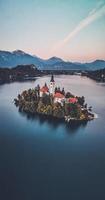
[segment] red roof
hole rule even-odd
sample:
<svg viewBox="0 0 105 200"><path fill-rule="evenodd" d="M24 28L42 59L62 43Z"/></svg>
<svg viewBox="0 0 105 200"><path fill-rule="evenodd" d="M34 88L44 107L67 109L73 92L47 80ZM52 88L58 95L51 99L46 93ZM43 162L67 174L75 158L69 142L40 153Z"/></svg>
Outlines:
<svg viewBox="0 0 105 200"><path fill-rule="evenodd" d="M77 101L77 98L73 97L74 98L69 98L68 102L69 101L71 103L77 103L78 99Z"/></svg>
<svg viewBox="0 0 105 200"><path fill-rule="evenodd" d="M39 90L44 93L49 92L49 90L47 86L44 86Z"/></svg>
<svg viewBox="0 0 105 200"><path fill-rule="evenodd" d="M66 97L62 94L58 92L57 91L54 95L54 98L64 98Z"/></svg>

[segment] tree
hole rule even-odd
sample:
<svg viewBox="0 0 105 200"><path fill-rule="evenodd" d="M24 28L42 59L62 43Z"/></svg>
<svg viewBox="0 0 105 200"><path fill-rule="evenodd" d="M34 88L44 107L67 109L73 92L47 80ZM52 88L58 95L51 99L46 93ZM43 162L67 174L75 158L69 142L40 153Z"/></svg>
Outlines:
<svg viewBox="0 0 105 200"><path fill-rule="evenodd" d="M80 106L77 105L79 104L76 104L70 103L70 116L73 118L79 119L81 115L81 110Z"/></svg>
<svg viewBox="0 0 105 200"><path fill-rule="evenodd" d="M18 95L18 99L20 100L21 99L21 95L19 93Z"/></svg>
<svg viewBox="0 0 105 200"><path fill-rule="evenodd" d="M36 93L37 91L37 96L41 95L40 94L40 85L38 84L35 88Z"/></svg>
<svg viewBox="0 0 105 200"><path fill-rule="evenodd" d="M61 92L60 89L60 87L58 87L57 90L57 92Z"/></svg>
<svg viewBox="0 0 105 200"><path fill-rule="evenodd" d="M42 101L44 105L48 105L51 104L50 96L44 93L42 97Z"/></svg>
<svg viewBox="0 0 105 200"><path fill-rule="evenodd" d="M74 97L74 95L73 95L69 92L67 92L65 96L67 98Z"/></svg>
<svg viewBox="0 0 105 200"><path fill-rule="evenodd" d="M55 94L57 91L57 87L55 87Z"/></svg>
<svg viewBox="0 0 105 200"><path fill-rule="evenodd" d="M51 105L47 105L45 110L45 114L50 115L52 115L52 106Z"/></svg>
<svg viewBox="0 0 105 200"><path fill-rule="evenodd" d="M65 108L64 106L65 110L65 114L66 116L70 115L70 103L65 103Z"/></svg>
<svg viewBox="0 0 105 200"><path fill-rule="evenodd" d="M82 107L84 105L85 101L85 99L83 95L82 97L78 97L78 102Z"/></svg>
<svg viewBox="0 0 105 200"><path fill-rule="evenodd" d="M65 97L65 91L63 87L62 89L62 93Z"/></svg>
<svg viewBox="0 0 105 200"><path fill-rule="evenodd" d="M64 110L62 108L61 104L57 103L55 105L54 103L53 110L53 116L59 118L63 118L64 116Z"/></svg>
<svg viewBox="0 0 105 200"><path fill-rule="evenodd" d="M25 91L27 90L23 91L21 96L25 99L27 96L27 91Z"/></svg>
<svg viewBox="0 0 105 200"><path fill-rule="evenodd" d="M45 83L45 87L47 87L46 81Z"/></svg>

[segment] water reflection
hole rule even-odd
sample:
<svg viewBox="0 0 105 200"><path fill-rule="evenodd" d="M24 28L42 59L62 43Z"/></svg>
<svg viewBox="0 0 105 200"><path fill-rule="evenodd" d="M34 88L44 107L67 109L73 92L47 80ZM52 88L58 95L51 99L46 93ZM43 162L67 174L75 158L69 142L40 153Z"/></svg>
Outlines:
<svg viewBox="0 0 105 200"><path fill-rule="evenodd" d="M31 115L33 114L23 112L20 110L17 111L22 115L22 116L27 118L27 120L34 121L36 122L37 121L39 122L39 126L43 126L41 125L46 124L48 127L49 125L52 131L52 129L55 130L60 127L63 126L63 127L66 131L69 134L73 134L77 132L78 130L82 128L83 129L85 128L88 122L86 121L72 121L69 123L65 122L64 119L59 119L51 117L47 117L42 115L37 114L35 115Z"/></svg>

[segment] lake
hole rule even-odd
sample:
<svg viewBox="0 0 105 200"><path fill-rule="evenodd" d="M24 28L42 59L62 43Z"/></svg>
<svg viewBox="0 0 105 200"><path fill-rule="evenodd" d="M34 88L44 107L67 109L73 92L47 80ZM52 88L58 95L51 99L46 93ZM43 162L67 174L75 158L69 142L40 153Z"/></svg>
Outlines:
<svg viewBox="0 0 105 200"><path fill-rule="evenodd" d="M60 123L41 119L36 116L35 119L20 113L13 103L14 98L25 89L33 88L38 84L43 85L46 81L49 85L50 78L49 76L45 77L37 78L36 81L22 82L17 82L9 84L0 85L0 199L3 200L53 200L75 200L79 199L88 200L105 200L105 84L97 83L89 78L78 76L63 75L61 76L55 76L56 85L62 87L64 86L66 91L71 91L74 95L85 96L87 104L93 107L93 111L98 114L98 118L85 124L77 126L68 125L64 123Z"/></svg>

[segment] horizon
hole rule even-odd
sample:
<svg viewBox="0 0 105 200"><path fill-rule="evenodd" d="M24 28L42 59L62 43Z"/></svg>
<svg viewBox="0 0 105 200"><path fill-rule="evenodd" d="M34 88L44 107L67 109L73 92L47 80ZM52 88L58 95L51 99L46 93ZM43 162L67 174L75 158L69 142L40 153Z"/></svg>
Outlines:
<svg viewBox="0 0 105 200"><path fill-rule="evenodd" d="M91 62L95 60L105 60L105 23L105 0L92 0L90 3L88 0L82 1L84 0L77 1L67 0L66 2L63 0L57 0L51 1L45 0L44 2L41 0L24 0L21 2L20 0L16 1L8 0L0 0L0 9L1 7L0 18L1 25L0 34L0 49L4 51L14 51L14 49L19 49L32 55L35 55L43 59L48 59L52 57L58 57L66 61L79 62L83 63L86 62Z"/></svg>
<svg viewBox="0 0 105 200"><path fill-rule="evenodd" d="M67 60L60 57L54 56L48 57L47 59L45 58L39 57L38 55L32 54L29 52L25 52L25 51L21 49L11 50L13 51L5 50L1 50L0 48L0 51L3 51L13 53L17 51L20 51L26 54L30 54L29 55L34 57L34 56L38 58L46 61L52 58L56 58L60 59L65 62L79 63L82 64L87 63L91 63L97 61L105 61L105 59L96 59L85 61L78 61L74 60L76 61L71 60Z"/></svg>

